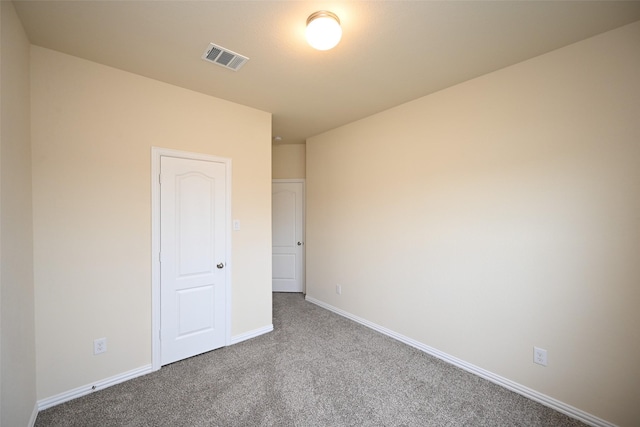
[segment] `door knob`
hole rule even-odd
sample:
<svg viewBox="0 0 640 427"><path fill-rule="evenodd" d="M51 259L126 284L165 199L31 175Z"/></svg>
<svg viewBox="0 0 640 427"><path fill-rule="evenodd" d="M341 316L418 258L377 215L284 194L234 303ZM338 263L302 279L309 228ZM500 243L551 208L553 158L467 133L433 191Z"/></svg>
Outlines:
<svg viewBox="0 0 640 427"><path fill-rule="evenodd" d="M221 269L225 266L224 265L223 263L219 263L218 265L217 263L217 268L220 269Z"/></svg>
<svg viewBox="0 0 640 427"><path fill-rule="evenodd" d="M297 242L297 245L300 246L304 243L301 242Z"/></svg>

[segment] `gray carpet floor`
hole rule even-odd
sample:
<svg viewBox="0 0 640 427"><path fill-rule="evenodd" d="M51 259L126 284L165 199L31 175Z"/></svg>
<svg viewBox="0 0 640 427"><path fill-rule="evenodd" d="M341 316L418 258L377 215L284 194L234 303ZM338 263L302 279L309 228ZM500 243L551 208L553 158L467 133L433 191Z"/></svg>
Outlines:
<svg viewBox="0 0 640 427"><path fill-rule="evenodd" d="M584 424L333 313L306 302L301 294L275 293L274 298L274 331L256 338L169 365L158 371L108 388L40 412L35 426L584 426Z"/></svg>

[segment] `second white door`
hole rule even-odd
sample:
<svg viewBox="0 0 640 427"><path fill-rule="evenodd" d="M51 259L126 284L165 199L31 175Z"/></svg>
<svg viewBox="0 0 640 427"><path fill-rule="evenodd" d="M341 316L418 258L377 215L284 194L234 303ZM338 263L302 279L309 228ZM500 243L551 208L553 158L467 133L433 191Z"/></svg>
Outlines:
<svg viewBox="0 0 640 427"><path fill-rule="evenodd" d="M226 237L225 233L226 215L226 167L225 163L161 156L160 224L161 264L160 268L161 306L161 364L163 365L224 346L226 335Z"/></svg>
<svg viewBox="0 0 640 427"><path fill-rule="evenodd" d="M277 181L272 182L272 288L274 292L304 292L304 181Z"/></svg>

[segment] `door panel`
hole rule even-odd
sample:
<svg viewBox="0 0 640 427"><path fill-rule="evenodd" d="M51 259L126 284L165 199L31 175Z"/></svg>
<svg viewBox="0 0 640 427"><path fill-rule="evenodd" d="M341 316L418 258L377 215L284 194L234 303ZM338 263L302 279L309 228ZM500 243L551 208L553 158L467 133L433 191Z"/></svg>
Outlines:
<svg viewBox="0 0 640 427"><path fill-rule="evenodd" d="M200 173L188 173L176 177L177 214L176 221L176 235L178 239L178 257L179 277L212 274L214 270L214 262L215 238L212 223L215 218L214 206L215 194L215 179Z"/></svg>
<svg viewBox="0 0 640 427"><path fill-rule="evenodd" d="M285 279L294 280L296 277L296 260L297 258L295 254L274 254L272 267L273 273L273 279Z"/></svg>
<svg viewBox="0 0 640 427"><path fill-rule="evenodd" d="M299 196L295 188L289 190L290 185L286 184L273 184L275 188L272 191L272 198L273 242L273 246L279 247L292 246L296 244L296 206Z"/></svg>
<svg viewBox="0 0 640 427"><path fill-rule="evenodd" d="M272 287L275 292L304 292L304 229L303 219L304 197L304 187L302 182L273 182L272 188Z"/></svg>
<svg viewBox="0 0 640 427"><path fill-rule="evenodd" d="M162 156L161 161L161 239L161 357L163 365L221 347L225 344L226 298L226 288L224 268L226 249L225 227L226 221L226 171L223 163ZM218 268L216 264L221 264L223 268Z"/></svg>

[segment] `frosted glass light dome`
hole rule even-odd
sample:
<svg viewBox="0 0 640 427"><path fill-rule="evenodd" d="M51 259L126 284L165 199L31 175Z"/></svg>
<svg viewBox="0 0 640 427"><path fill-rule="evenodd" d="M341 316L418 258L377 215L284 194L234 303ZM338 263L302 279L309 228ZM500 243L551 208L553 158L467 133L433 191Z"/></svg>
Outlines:
<svg viewBox="0 0 640 427"><path fill-rule="evenodd" d="M340 41L342 34L339 18L331 12L327 11L318 11L309 16L307 20L306 37L308 43L314 48L318 50L328 50L336 46Z"/></svg>

